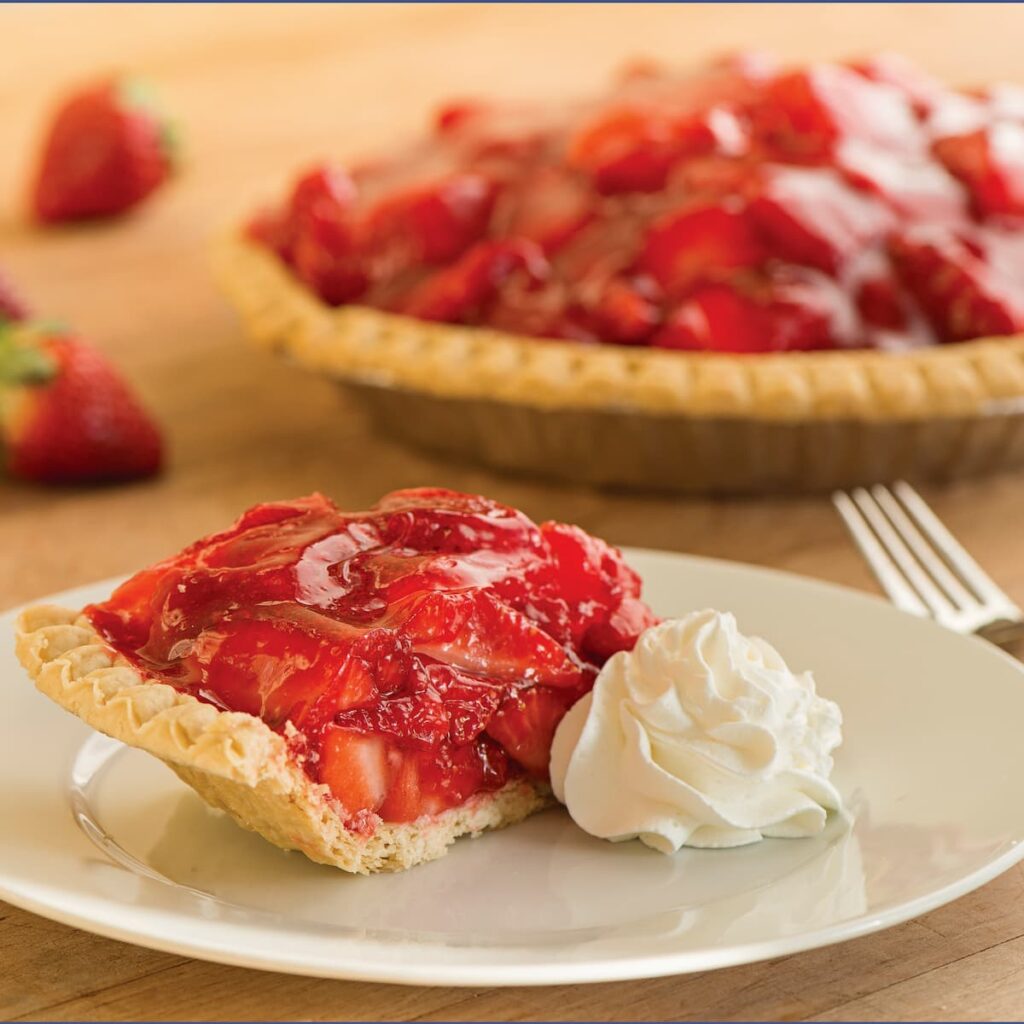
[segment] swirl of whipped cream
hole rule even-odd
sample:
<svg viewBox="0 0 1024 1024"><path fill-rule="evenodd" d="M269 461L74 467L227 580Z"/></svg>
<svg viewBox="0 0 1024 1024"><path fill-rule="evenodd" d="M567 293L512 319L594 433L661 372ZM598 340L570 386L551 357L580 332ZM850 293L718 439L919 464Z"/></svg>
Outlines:
<svg viewBox="0 0 1024 1024"><path fill-rule="evenodd" d="M818 834L825 826L828 809L841 810L841 797L829 781L833 750L840 744L842 717L838 705L817 695L811 673L792 673L776 650L762 639L741 635L733 614L705 610L646 629L631 652L619 652L603 666L592 692L575 704L559 725L551 751L552 789L577 823L590 834L616 841L637 837L660 852L674 852L682 846L731 848L767 837L798 837Z"/></svg>

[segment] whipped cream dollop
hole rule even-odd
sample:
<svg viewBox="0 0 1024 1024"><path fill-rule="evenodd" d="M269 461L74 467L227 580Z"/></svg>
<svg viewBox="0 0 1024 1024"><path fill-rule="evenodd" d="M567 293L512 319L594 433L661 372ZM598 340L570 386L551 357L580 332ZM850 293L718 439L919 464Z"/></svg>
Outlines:
<svg viewBox="0 0 1024 1024"><path fill-rule="evenodd" d="M841 742L842 713L835 703L817 695L811 673L794 674L773 647L760 638L741 635L733 614L704 610L648 628L639 638L633 651L615 654L602 669L591 692L574 705L560 723L552 746L550 769L554 793L586 832L615 841L636 838L666 854L686 845L697 847L733 847L769 837L801 837L817 834L825 827L828 810L841 810L841 797L829 780L833 765L831 753Z"/></svg>

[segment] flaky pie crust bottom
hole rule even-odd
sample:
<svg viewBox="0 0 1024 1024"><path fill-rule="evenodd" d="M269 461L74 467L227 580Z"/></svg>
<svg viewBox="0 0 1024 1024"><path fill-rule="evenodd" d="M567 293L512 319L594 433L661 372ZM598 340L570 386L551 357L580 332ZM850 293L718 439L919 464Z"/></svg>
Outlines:
<svg viewBox="0 0 1024 1024"><path fill-rule="evenodd" d="M240 824L285 850L299 850L312 860L360 874L401 870L442 856L457 837L515 823L552 802L547 785L517 779L494 793L480 794L459 807L409 823L379 823L371 836L346 830L344 809L325 786L313 782L289 756L286 740L258 718L244 713L221 711L163 683L149 680L111 649L81 613L51 604L27 608L16 622L16 654L40 691L96 729L162 759L209 804L226 811Z"/></svg>

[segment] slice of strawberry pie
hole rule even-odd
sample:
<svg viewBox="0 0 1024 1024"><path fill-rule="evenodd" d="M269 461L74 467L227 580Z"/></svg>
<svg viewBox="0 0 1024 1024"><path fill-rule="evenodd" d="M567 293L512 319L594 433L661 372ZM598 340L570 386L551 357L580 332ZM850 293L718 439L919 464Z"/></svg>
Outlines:
<svg viewBox="0 0 1024 1024"><path fill-rule="evenodd" d="M321 495L254 507L225 532L212 535L127 580L109 600L75 612L52 606L31 607L18 619L18 655L40 690L102 732L161 758L205 799L279 846L356 873L400 869L441 856L456 837L518 821L548 803L548 753L556 725L571 705L592 687L597 671L613 653L632 648L640 632L657 620L639 597L640 581L616 550L574 526L551 522L537 526L522 513L487 499L435 488L390 493L368 512L344 513Z"/></svg>

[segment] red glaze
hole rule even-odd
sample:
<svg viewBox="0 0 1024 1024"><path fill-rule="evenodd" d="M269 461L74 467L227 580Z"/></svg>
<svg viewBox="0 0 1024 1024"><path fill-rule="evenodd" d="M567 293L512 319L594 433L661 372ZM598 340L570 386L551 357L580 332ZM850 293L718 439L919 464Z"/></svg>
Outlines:
<svg viewBox="0 0 1024 1024"><path fill-rule="evenodd" d="M646 64L623 76L613 94L595 102L533 109L461 101L439 112L432 137L398 159L377 161L351 173L324 167L302 177L288 203L252 221L251 235L276 250L302 280L330 305L355 302L417 317L583 341L748 353L863 347L902 348L1024 331L1024 254L1008 243L1024 226L1024 93L1007 86L972 94L955 92L896 57L882 56L851 64L784 69L759 55L741 55L684 78ZM906 241L926 227L928 245ZM1004 252L997 270L986 254ZM969 237L970 260L958 251Z"/></svg>
<svg viewBox="0 0 1024 1024"><path fill-rule="evenodd" d="M640 632L656 620L639 598L640 581L614 548L574 527L551 522L537 526L520 512L483 498L436 488L392 492L366 513L342 513L322 495L254 507L228 531L208 537L129 580L108 601L85 612L110 644L145 671L220 708L255 714L280 733L289 722L298 732L292 748L308 775L331 788L354 827L366 830L375 820L406 821L460 804L476 792L494 790L519 773L545 778L551 738L561 716L593 683L597 670L612 653L631 648Z"/></svg>

